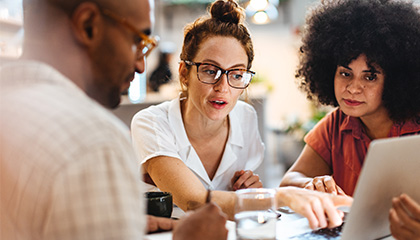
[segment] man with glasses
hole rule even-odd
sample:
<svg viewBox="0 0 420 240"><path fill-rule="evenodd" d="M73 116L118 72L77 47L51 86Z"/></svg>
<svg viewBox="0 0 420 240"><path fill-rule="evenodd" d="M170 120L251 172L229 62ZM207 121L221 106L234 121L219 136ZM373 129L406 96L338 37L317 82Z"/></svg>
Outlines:
<svg viewBox="0 0 420 240"><path fill-rule="evenodd" d="M150 6L148 0L123 0L119 1L105 0L80 1L57 0L24 0L24 23L25 35L23 56L20 60L3 66L0 71L0 144L0 225L1 239L142 239L146 226L141 183L127 128L104 107L113 108L119 105L121 92L127 89L136 72L142 73L145 68L145 58L157 44L157 38L149 37L151 27ZM178 224L174 238L181 238L190 228L208 230L203 236L214 239L226 237L225 218L214 204L209 204ZM148 229L171 229L175 223L168 219L149 218ZM197 218L197 214L209 216L208 218Z"/></svg>

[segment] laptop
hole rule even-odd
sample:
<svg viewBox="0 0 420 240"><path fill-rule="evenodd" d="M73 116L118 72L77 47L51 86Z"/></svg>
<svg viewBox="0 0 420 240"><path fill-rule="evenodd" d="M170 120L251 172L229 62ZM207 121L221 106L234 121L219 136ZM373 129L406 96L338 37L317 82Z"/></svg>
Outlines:
<svg viewBox="0 0 420 240"><path fill-rule="evenodd" d="M339 239L343 240L356 239L365 240L382 239L390 236L389 222L388 219L389 211L392 205L392 198L398 196L402 193L406 193L416 201L420 203L420 189L419 185L420 167L420 135L408 136L376 140L371 142L356 188L354 195L354 202L348 214L346 214L344 225L333 229L322 229L305 233L290 237L287 239Z"/></svg>

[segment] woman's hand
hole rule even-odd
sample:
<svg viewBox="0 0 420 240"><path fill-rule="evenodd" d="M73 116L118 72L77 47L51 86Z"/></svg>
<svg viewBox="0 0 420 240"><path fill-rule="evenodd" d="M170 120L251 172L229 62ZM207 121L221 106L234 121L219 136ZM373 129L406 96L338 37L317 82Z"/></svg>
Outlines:
<svg viewBox="0 0 420 240"><path fill-rule="evenodd" d="M329 193L336 195L342 195L346 196L346 195L342 189L336 184L332 176L328 175L323 175L325 176L320 176L312 178L312 180L306 183L304 187L305 189L312 190Z"/></svg>
<svg viewBox="0 0 420 240"><path fill-rule="evenodd" d="M397 197L392 200L392 207L389 214L390 228L393 237L399 240L420 240L420 204L416 202L406 194L402 194L401 196Z"/></svg>
<svg viewBox="0 0 420 240"><path fill-rule="evenodd" d="M350 206L353 201L352 197L335 195L293 187L285 187L277 189L276 199L277 199L280 206L285 205L289 206L291 209L307 218L312 229L323 228L329 227L330 228L336 227L342 224L344 213L336 208L339 206Z"/></svg>
<svg viewBox="0 0 420 240"><path fill-rule="evenodd" d="M261 188L263 187L262 183L259 178L258 174L254 174L251 170L239 170L241 171L236 171L234 175L231 180L232 189L235 191L239 189L254 188Z"/></svg>

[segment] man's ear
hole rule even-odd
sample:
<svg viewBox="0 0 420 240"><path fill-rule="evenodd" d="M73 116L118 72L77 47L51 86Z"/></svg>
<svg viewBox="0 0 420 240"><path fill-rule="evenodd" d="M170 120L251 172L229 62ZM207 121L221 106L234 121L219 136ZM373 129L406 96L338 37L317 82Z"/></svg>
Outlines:
<svg viewBox="0 0 420 240"><path fill-rule="evenodd" d="M99 35L101 23L102 25L101 19L101 14L100 10L97 5L91 2L84 2L79 5L73 12L71 17L72 27L73 33L78 42L83 45L90 45L95 42Z"/></svg>
<svg viewBox="0 0 420 240"><path fill-rule="evenodd" d="M188 86L188 76L189 72L187 66L185 62L181 61L179 65L179 76L180 80L183 85Z"/></svg>

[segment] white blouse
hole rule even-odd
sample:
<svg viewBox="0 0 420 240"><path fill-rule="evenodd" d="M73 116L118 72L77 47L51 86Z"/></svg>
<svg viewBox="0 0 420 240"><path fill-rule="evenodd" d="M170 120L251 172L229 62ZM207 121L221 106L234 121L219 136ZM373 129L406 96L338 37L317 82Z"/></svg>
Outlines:
<svg viewBox="0 0 420 240"><path fill-rule="evenodd" d="M256 112L252 106L242 101L238 101L236 105L229 115L230 125L230 130L228 140L219 166L213 179L210 179L202 163L187 136L181 115L180 98L162 103L156 106L152 106L137 113L133 118L131 125L131 130L134 147L136 153L139 158L141 164L156 156L166 156L176 158L182 160L195 174L206 188L212 190L231 190L231 179L236 171L243 170L250 170L254 171L262 162L264 155L264 145L261 139L258 129L258 125Z"/></svg>

